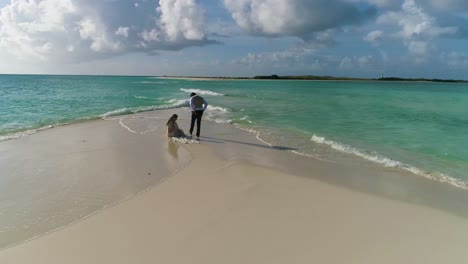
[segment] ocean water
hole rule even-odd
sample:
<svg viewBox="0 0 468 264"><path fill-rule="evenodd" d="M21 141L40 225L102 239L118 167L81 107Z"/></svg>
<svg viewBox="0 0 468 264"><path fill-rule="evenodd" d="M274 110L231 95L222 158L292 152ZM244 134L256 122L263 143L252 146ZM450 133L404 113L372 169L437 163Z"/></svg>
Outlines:
<svg viewBox="0 0 468 264"><path fill-rule="evenodd" d="M187 107L187 99L190 92L196 92L204 97L211 104L204 117L208 121L230 124L257 134L258 139L274 146L285 147L296 154L334 161L360 163L364 165L388 167L409 171L416 175L468 189L468 83L348 81L221 80L182 80L151 77L12 75L0 75L0 140L13 140L53 126L131 113L154 110Z"/></svg>

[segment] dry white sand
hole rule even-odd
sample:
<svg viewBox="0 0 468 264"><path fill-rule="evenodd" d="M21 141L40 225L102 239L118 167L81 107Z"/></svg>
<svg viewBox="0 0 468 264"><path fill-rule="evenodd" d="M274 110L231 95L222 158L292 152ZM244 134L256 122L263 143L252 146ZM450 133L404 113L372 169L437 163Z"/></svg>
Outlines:
<svg viewBox="0 0 468 264"><path fill-rule="evenodd" d="M468 263L468 219L440 210L361 192L316 180L312 177L302 177L249 163L236 159L223 159L207 141L199 145L177 145L167 149L172 157L185 148L194 156L187 166L165 181L146 192L60 230L17 246L0 251L0 263L12 264L33 263L37 264L92 263L140 263L295 263ZM325 169L315 170L316 161L301 165L301 171L312 176ZM116 141L125 138L116 135ZM128 172L138 168L127 167ZM211 136L224 137L220 134Z"/></svg>

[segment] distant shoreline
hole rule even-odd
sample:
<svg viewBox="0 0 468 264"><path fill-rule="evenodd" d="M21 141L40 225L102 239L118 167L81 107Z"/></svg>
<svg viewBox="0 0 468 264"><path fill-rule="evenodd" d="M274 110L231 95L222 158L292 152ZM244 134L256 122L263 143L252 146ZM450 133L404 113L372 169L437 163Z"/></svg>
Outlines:
<svg viewBox="0 0 468 264"><path fill-rule="evenodd" d="M66 74L6 74L0 73L0 76L16 76L20 75L29 76L71 76L94 77L98 76L103 77L148 77L164 79L196 80L204 81L217 80L300 80L311 81L315 80L320 81L371 81L404 82L436 82L459 83L467 83L468 80L429 78L406 78L394 77L372 78L337 77L333 76L296 75L284 75L286 76L271 75L248 77L238 77L216 76L176 76L164 75L160 76L154 75L102 75L98 74L94 75Z"/></svg>
<svg viewBox="0 0 468 264"><path fill-rule="evenodd" d="M188 80L315 80L338 81L397 81L420 82L441 82L460 83L464 83L468 82L468 80L439 79L417 78L403 78L395 77L373 78L359 78L345 77L323 76L314 76L310 75L298 76L285 76L271 75L269 76L240 77L217 77L195 76L157 76L157 78L175 79Z"/></svg>

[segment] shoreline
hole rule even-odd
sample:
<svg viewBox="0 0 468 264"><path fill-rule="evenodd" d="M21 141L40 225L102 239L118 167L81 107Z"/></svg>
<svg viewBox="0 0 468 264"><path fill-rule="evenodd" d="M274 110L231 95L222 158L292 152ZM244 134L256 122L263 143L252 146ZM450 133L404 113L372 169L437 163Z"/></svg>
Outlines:
<svg viewBox="0 0 468 264"><path fill-rule="evenodd" d="M215 133L228 135L236 140L226 140L226 142L235 142L248 145L259 146L268 150L272 150L271 153L264 153L270 157L272 153L278 154L274 163L270 162L261 162L262 158L258 155L253 155L249 158L241 157L233 157L229 155L225 156L226 159L230 159L243 160L247 162L253 162L254 164L280 170L287 172L294 169L280 160L280 156L284 159L294 162L297 159L302 160L303 164L308 162L305 160L312 160L314 164L321 163L330 163L340 166L344 168L361 167L365 168L366 176L353 176L353 180L360 182L361 187L350 183L348 179L333 176L327 179L320 178L326 182L332 180L334 184L376 195L385 196L395 199L407 202L415 202L418 198L398 197L402 195L396 195L388 193L383 187L378 190L371 184L365 183L365 181L378 182L383 179L379 184L385 185L387 184L396 185L400 188L406 188L405 184L410 184L414 190L414 186L425 186L421 189L428 188L432 189L435 188L446 196L451 197L443 202L439 202L425 195L428 200L427 202L418 201L417 203L432 207L431 202L436 203L435 207L460 215L468 217L468 193L465 188L452 184L453 178L449 177L449 181L444 181L431 177L419 174L403 168L395 167L387 167L380 163L361 158L358 164L343 164L339 161L325 159L293 150L282 146L275 146L263 140L256 132L249 129L245 129L229 123L220 123L204 120L204 127L216 131ZM118 120L147 118L152 119L151 115L161 115L156 119L163 120L175 112L184 117L185 108L177 108L175 109L162 109L150 110L127 114L119 115L111 115L105 118L101 117L93 119L81 119L73 123L60 124L55 126L49 126L32 130L35 132L24 135L25 138L33 137L39 133L46 132L50 130L66 128L72 129L76 126L97 122L115 121ZM467 206L455 207L449 205L447 201L460 198L467 202ZM0 145L3 142L21 140L24 136L18 137L0 141ZM217 148L215 143L212 147L222 156L225 150ZM236 144L229 146L241 153L246 150L233 146ZM378 177L386 176L377 181L369 174L379 175ZM161 135L166 132L160 132L166 128L160 124L158 128ZM354 154L345 152L341 154L357 157ZM403 184L395 182L393 178L398 178L399 181L403 180ZM303 172L294 174L297 176L304 176ZM182 122L189 123L182 116ZM147 130L144 134L156 132ZM250 150L249 154L257 152L254 150ZM133 133L128 127L124 126L123 127ZM216 138L213 142L218 143ZM290 159L289 155L295 157Z"/></svg>
<svg viewBox="0 0 468 264"><path fill-rule="evenodd" d="M348 151L337 150L334 147L330 147L342 155L349 156L354 158L361 159L361 163L379 166L383 169L394 169L405 173L409 172L412 176L422 177L441 184L445 184L468 191L468 183L460 179L436 171L432 172L427 172L423 169L414 166L410 164L406 164L400 161L389 158L380 154L375 157L371 156L365 157L367 154L361 152L355 153ZM164 113L168 110L179 112L179 116L183 114L183 110L179 109L170 109L163 108L159 109L152 109L137 111L129 113L106 115L116 111L111 111L92 118L88 118L78 119L73 122L49 125L42 127L0 135L0 142L19 139L30 136L45 130L67 126L102 120L112 120L119 119L134 115L157 112ZM314 159L330 162L343 162L325 159L317 156L291 150L292 153ZM235 124L227 123L238 129L256 134L257 132L252 130L243 128ZM256 136L257 140L273 148L277 147L265 141L257 135ZM342 144L326 140L325 138L321 138L321 141L326 141L326 145L337 144ZM386 166L387 161L388 162L400 164L397 166ZM344 145L344 149L353 147ZM208 123L213 121L204 120Z"/></svg>
<svg viewBox="0 0 468 264"><path fill-rule="evenodd" d="M234 130L226 125L204 123L206 132L202 136L201 144L187 145L174 143L161 136L161 125L156 130L152 127L158 119L154 116L144 113L116 118L124 121L137 134L126 130L115 134L116 127L103 128L102 132L113 130L114 135L110 141L125 145L125 150L136 144L144 153L148 149L162 150L160 159L179 157L186 151L191 158L188 163L162 182L87 217L46 235L0 251L0 262L13 263L151 263L158 261L165 263L281 263L289 262L308 263L315 261L330 263L400 263L412 259L412 263L462 262L468 258L465 247L468 236L468 218L412 201L390 196L382 190L403 194L416 189L398 189L395 182L406 183L408 177L389 170L379 170L383 175L373 175L374 168L349 167L297 156L288 152L272 148L257 141L253 135ZM430 197L439 194L437 186L427 180L413 178ZM76 132L76 124L32 135L43 140L47 134L64 136L65 129ZM117 120L89 121L89 133L96 134L96 124L117 123ZM155 156L141 163L145 166L159 159ZM140 168L131 165L126 172L132 174ZM439 249L428 254L427 249L435 246ZM395 181L376 181L375 176ZM366 181L371 186L362 187ZM415 198L424 198L416 193ZM125 154L124 159L131 157Z"/></svg>
<svg viewBox="0 0 468 264"><path fill-rule="evenodd" d="M164 141L165 137L162 133L158 132L163 126L153 128L156 133L135 136L118 118L114 120L93 120L42 130L35 134L17 139L0 142L0 166L5 174L0 180L0 225L0 248L8 247L57 230L88 217L108 207L129 199L151 187L158 184L191 161L188 152L182 151L175 157L171 156ZM140 123L136 129L145 129L145 123ZM133 125L131 116L127 116L130 127Z"/></svg>
<svg viewBox="0 0 468 264"><path fill-rule="evenodd" d="M147 115L160 114L162 119L166 118L170 113L175 112L182 116L186 112L184 108L163 108L159 109L150 109L129 113L107 116L103 114L93 118L78 119L76 122L53 125L22 131L16 133L3 135L4 136L11 136L4 139L0 139L0 143L7 141L16 140L20 139L24 137L29 137L41 132L64 127L74 126L91 122L109 121L137 117L143 117ZM404 174L413 177L422 178L438 184L456 188L466 192L466 183L462 180L439 173L435 175L424 172L423 169L402 163L402 165L409 166L403 168L391 166L387 166L380 162L376 162L371 159L364 158L353 153L336 150L343 155L353 157L361 160L359 163L365 166L376 167L376 170L390 170L397 174ZM272 149L286 150L295 155L325 162L342 163L341 161L330 160L289 149L289 147L275 146L259 137L258 132L250 129L246 129L231 123L220 123L204 120L210 127L223 126L230 127L235 130L241 130L245 137L254 137L254 141L258 141ZM415 168L419 172L413 172ZM401 163L400 161L394 161L390 161ZM447 176L448 179L442 178ZM236 133L231 133L232 136ZM239 138L237 140L243 140ZM463 185L459 183L460 181Z"/></svg>

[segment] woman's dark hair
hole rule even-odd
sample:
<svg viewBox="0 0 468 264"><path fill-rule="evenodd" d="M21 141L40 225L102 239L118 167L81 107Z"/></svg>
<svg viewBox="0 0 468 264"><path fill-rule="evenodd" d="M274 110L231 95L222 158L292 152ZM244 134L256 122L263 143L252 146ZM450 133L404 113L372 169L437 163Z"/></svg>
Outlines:
<svg viewBox="0 0 468 264"><path fill-rule="evenodd" d="M167 125L169 125L169 123L174 122L178 117L178 115L177 114L173 114L169 119L166 124Z"/></svg>

